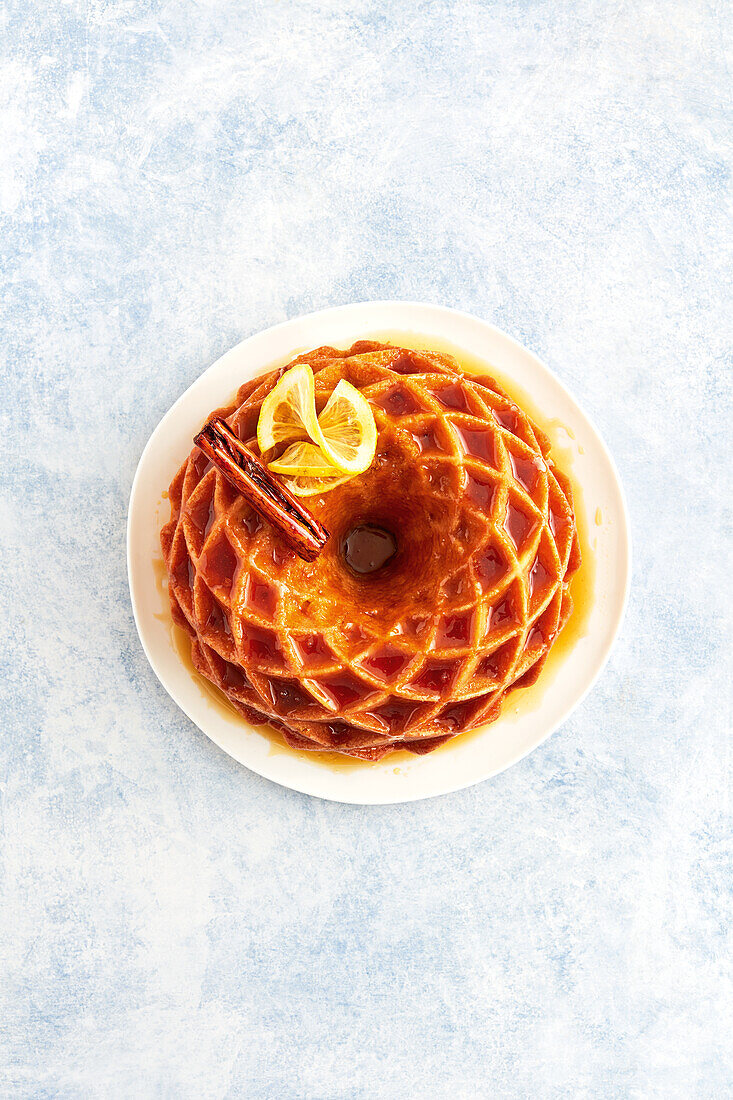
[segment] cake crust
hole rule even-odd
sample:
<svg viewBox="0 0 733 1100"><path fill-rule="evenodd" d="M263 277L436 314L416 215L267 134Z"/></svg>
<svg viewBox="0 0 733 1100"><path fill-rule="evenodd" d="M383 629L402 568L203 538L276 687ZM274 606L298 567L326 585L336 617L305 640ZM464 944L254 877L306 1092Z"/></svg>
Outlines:
<svg viewBox="0 0 733 1100"><path fill-rule="evenodd" d="M173 619L190 634L192 662L250 721L274 725L293 749L334 752L374 761L401 747L422 755L461 733L496 719L507 692L535 681L572 608L567 584L581 562L570 484L551 459L549 441L491 377L466 376L449 356L362 341L347 350L322 347L292 360L312 365L319 412L342 377L357 387L371 404L378 430L377 452L369 470L324 494L308 498L308 508L332 535L316 561L302 561L194 447L168 488L172 514L161 533ZM245 382L231 406L215 411L254 452L260 405L287 368ZM348 567L343 550L349 535L359 523L392 532L398 549L381 570L363 575Z"/></svg>

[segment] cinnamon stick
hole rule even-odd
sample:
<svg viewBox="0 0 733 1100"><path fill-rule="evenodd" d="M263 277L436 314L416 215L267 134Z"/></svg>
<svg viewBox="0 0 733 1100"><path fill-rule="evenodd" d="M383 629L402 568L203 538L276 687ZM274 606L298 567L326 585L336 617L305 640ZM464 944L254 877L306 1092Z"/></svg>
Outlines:
<svg viewBox="0 0 733 1100"><path fill-rule="evenodd" d="M194 437L194 442L220 472L260 515L273 525L284 541L304 560L311 561L316 558L329 538L329 533L289 490L270 473L263 464L239 439L221 417L215 417Z"/></svg>

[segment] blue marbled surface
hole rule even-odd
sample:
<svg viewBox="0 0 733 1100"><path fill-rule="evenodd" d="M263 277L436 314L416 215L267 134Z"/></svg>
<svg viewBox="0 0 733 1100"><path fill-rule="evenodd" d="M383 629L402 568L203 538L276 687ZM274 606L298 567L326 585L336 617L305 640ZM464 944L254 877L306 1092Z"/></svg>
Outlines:
<svg viewBox="0 0 733 1100"><path fill-rule="evenodd" d="M0 360L3 385L0 597L6 629L1 681L0 1095L12 1097L400 1098L729 1097L733 1091L731 1015L730 646L730 309L725 285L730 262L730 9L723 1L608 0L430 3L95 0L8 0L0 6ZM634 584L626 623L607 670L589 698L549 742L498 779L454 795L400 807L358 808L322 802L281 789L239 768L190 725L159 685L140 650L128 598L124 550L127 498L138 457L159 416L212 360L245 335L308 310L373 297L429 300L475 312L515 335L553 367L598 423L618 463L629 499L635 547Z"/></svg>

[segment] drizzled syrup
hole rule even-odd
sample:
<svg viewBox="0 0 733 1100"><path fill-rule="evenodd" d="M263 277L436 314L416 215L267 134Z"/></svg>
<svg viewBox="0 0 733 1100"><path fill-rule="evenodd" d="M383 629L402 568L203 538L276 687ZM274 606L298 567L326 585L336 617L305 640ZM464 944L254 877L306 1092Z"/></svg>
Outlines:
<svg viewBox="0 0 733 1100"><path fill-rule="evenodd" d="M397 543L393 533L375 525L365 524L353 528L343 540L342 551L344 559L352 571L361 575L373 573L383 568L397 553Z"/></svg>

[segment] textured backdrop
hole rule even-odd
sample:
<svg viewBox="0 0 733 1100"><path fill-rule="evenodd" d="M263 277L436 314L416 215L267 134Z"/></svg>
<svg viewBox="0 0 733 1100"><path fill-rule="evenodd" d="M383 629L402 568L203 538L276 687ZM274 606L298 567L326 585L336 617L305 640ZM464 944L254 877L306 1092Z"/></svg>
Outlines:
<svg viewBox="0 0 733 1100"><path fill-rule="evenodd" d="M0 330L2 485L0 594L9 643L1 648L0 1087L3 1096L224 1098L729 1097L733 1087L727 1016L731 1016L730 659L730 379L729 268L730 10L724 0L499 0L495 3L199 0L6 0L0 6ZM634 584L625 626L606 672L588 699L549 742L499 778L458 794L406 806L367 809L325 803L275 787L228 760L177 710L149 669L135 632L127 591L124 543L127 499L140 450L163 412L211 361L245 335L308 310L375 297L433 301L478 313L527 344L559 374L599 425L621 469L634 526Z"/></svg>

